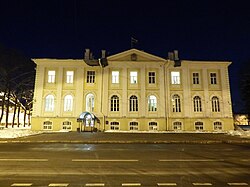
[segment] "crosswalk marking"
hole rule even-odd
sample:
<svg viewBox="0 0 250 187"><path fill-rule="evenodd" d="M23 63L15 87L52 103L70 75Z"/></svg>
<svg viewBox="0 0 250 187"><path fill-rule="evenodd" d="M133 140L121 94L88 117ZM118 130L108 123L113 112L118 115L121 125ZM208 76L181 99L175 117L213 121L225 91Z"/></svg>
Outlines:
<svg viewBox="0 0 250 187"><path fill-rule="evenodd" d="M210 183L191 183L195 186L212 186L212 184Z"/></svg>
<svg viewBox="0 0 250 187"><path fill-rule="evenodd" d="M14 183L10 186L17 187L25 187L32 186L32 183Z"/></svg>
<svg viewBox="0 0 250 187"><path fill-rule="evenodd" d="M105 186L105 184L103 183L89 183L85 184L85 186Z"/></svg>
<svg viewBox="0 0 250 187"><path fill-rule="evenodd" d="M177 186L177 184L175 183L157 183L158 186Z"/></svg>
<svg viewBox="0 0 250 187"><path fill-rule="evenodd" d="M228 183L228 185L233 186L248 186L248 183Z"/></svg>
<svg viewBox="0 0 250 187"><path fill-rule="evenodd" d="M122 186L141 186L141 183L122 183Z"/></svg>
<svg viewBox="0 0 250 187"><path fill-rule="evenodd" d="M52 183L47 186L51 187L66 187L70 184L66 183Z"/></svg>

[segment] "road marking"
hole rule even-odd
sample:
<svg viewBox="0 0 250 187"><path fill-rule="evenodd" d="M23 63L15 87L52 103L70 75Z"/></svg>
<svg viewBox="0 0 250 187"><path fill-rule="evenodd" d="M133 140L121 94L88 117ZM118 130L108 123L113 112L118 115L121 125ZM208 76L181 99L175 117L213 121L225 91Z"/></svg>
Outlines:
<svg viewBox="0 0 250 187"><path fill-rule="evenodd" d="M161 159L158 161L163 162L217 162L224 161L224 159Z"/></svg>
<svg viewBox="0 0 250 187"><path fill-rule="evenodd" d="M23 187L32 186L32 183L14 183L10 186L14 186Z"/></svg>
<svg viewBox="0 0 250 187"><path fill-rule="evenodd" d="M248 183L227 183L228 185L233 186L248 186Z"/></svg>
<svg viewBox="0 0 250 187"><path fill-rule="evenodd" d="M103 183L89 183L85 184L85 186L105 186L105 184Z"/></svg>
<svg viewBox="0 0 250 187"><path fill-rule="evenodd" d="M64 183L52 183L47 186L51 187L66 187L70 184Z"/></svg>
<svg viewBox="0 0 250 187"><path fill-rule="evenodd" d="M128 159L127 160L123 159L72 159L72 162L138 162L138 160Z"/></svg>
<svg viewBox="0 0 250 187"><path fill-rule="evenodd" d="M122 186L141 186L141 183L122 183Z"/></svg>
<svg viewBox="0 0 250 187"><path fill-rule="evenodd" d="M28 162L46 162L49 160L47 159L0 159L0 161L13 161Z"/></svg>
<svg viewBox="0 0 250 187"><path fill-rule="evenodd" d="M245 162L249 162L250 160L250 159L241 159L241 161Z"/></svg>
<svg viewBox="0 0 250 187"><path fill-rule="evenodd" d="M212 184L210 183L191 183L195 186L212 186Z"/></svg>
<svg viewBox="0 0 250 187"><path fill-rule="evenodd" d="M158 186L177 186L177 184L175 183L157 183Z"/></svg>

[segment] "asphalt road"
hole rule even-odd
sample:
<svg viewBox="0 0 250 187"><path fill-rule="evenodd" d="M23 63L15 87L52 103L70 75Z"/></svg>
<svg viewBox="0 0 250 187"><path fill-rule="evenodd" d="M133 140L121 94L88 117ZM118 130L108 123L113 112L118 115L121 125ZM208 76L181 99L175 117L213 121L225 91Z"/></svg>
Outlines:
<svg viewBox="0 0 250 187"><path fill-rule="evenodd" d="M216 186L220 187L229 186L250 186L250 144L61 144L41 144L37 143L17 144L0 144L0 187L17 186L70 186L80 187L87 186L110 186L114 187L123 186L143 186L147 187L156 186L180 186L184 187L195 186Z"/></svg>

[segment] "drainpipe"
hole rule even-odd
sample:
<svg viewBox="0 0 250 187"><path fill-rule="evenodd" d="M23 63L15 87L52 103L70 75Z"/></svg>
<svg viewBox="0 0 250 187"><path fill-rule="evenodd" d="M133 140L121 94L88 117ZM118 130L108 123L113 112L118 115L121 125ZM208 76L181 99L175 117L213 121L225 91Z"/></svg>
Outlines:
<svg viewBox="0 0 250 187"><path fill-rule="evenodd" d="M101 109L100 113L102 114L103 118L103 131L105 131L105 115L103 113L103 82L104 84L103 77L103 67L101 63L101 59L99 58L98 60L100 68L101 68L101 102L100 100Z"/></svg>

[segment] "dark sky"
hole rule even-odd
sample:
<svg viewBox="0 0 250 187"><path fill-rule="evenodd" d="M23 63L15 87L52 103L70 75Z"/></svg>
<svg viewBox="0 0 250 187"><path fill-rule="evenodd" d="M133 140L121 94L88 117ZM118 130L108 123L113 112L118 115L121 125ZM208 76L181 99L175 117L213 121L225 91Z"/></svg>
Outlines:
<svg viewBox="0 0 250 187"><path fill-rule="evenodd" d="M130 39L132 35L139 41L136 47L145 51L165 58L168 52L175 49L179 50L180 58L191 60L224 60L233 62L230 68L230 76L234 110L241 113L241 101L239 95L239 73L241 68L248 60L250 64L250 14L248 1L240 0L216 0L143 0L116 0L112 1L106 0L33 0L0 0L0 44L8 48L13 48L18 50L28 57L35 58L47 57L58 58L82 58L85 48L90 48L98 57L101 49L106 49L110 55L130 49Z"/></svg>

